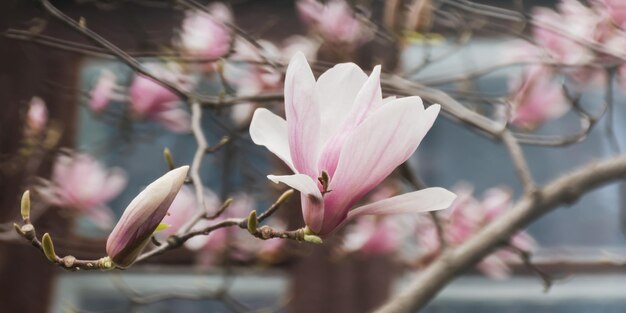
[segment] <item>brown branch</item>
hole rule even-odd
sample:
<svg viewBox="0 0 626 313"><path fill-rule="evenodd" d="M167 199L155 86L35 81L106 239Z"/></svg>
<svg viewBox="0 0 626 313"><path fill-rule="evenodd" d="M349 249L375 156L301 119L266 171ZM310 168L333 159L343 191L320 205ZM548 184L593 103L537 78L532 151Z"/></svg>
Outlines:
<svg viewBox="0 0 626 313"><path fill-rule="evenodd" d="M531 260L532 254L528 251L519 248L509 243L506 248L518 254L524 265L525 266L540 277L543 283L544 292L548 292L554 283L554 279L548 274L546 272L539 268L537 264Z"/></svg>
<svg viewBox="0 0 626 313"><path fill-rule="evenodd" d="M526 160L523 154L523 152L515 137L513 137L510 131L506 130L501 133L500 139L505 146L513 163L515 171L519 179L526 194L532 194L536 189L535 183L531 175L531 173Z"/></svg>
<svg viewBox="0 0 626 313"><path fill-rule="evenodd" d="M220 209L212 216L208 216L203 212L195 217L188 229L179 231L176 235L170 236L166 242L154 249L144 253L137 258L137 262L141 261L179 247L183 245L188 240L196 236L207 235L216 230L223 228L236 226L242 229L248 229L248 221L249 217L243 218L231 218L220 221L201 229L194 230L190 229L202 218L210 219L218 217L227 208L231 201L226 200ZM305 237L299 237L295 235L301 230L291 231L277 231L272 229L267 226L264 226L258 229L261 233L252 235L262 239L279 238L293 239L301 241ZM288 190L279 197L276 202L269 207L257 220L257 223L269 217L277 211L285 201L286 202L293 193L293 190ZM267 235L267 238L262 237Z"/></svg>
<svg viewBox="0 0 626 313"><path fill-rule="evenodd" d="M49 245L53 248L47 252L43 242L37 238L35 227L31 222L29 218L25 218L22 226L14 224L15 230L19 235L31 243L31 245L41 252L50 262L66 270L72 271L83 270L107 270L113 268L112 264L108 257L104 257L96 260L82 260L70 255L64 256L62 257L55 253L51 240ZM46 237L47 234L43 236Z"/></svg>
<svg viewBox="0 0 626 313"><path fill-rule="evenodd" d="M540 189L533 195L525 194L513 208L465 242L458 246L445 252L427 268L407 288L403 293L388 302L376 312L382 313L415 312L422 308L448 283L467 269L472 267L496 248L507 242L512 236L525 226L559 206L572 204L588 191L614 181L622 179L626 176L626 154L618 157L586 165L571 173L562 176Z"/></svg>

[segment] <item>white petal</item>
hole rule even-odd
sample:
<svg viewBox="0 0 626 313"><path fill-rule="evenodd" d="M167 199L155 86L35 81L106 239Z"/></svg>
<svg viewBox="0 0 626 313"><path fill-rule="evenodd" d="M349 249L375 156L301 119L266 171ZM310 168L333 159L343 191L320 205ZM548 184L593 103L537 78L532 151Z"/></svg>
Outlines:
<svg viewBox="0 0 626 313"><path fill-rule="evenodd" d="M355 99L361 88L368 78L366 74L354 63L344 63L336 65L321 75L316 83L315 90L320 110L322 126L320 130L320 141L323 143L342 125L352 108Z"/></svg>
<svg viewBox="0 0 626 313"><path fill-rule="evenodd" d="M294 172L296 171L291 161L288 138L287 125L286 121L277 115L264 108L259 108L254 112L249 130L252 141L256 144L264 146L287 164Z"/></svg>
<svg viewBox="0 0 626 313"><path fill-rule="evenodd" d="M324 204L322 195L315 181L307 175L301 174L293 174L295 175L278 176L272 175L268 175L268 178L275 183L283 183L301 192L301 194L303 215L306 225L315 232L319 232L322 226L324 213Z"/></svg>
<svg viewBox="0 0 626 313"><path fill-rule="evenodd" d="M368 215L382 215L408 213L422 212L440 210L448 208L456 198L455 194L443 188L437 187L433 187L396 196L356 208L348 213L348 220L359 216Z"/></svg>
<svg viewBox="0 0 626 313"><path fill-rule="evenodd" d="M320 129L320 113L318 105L315 99L315 79L308 63L302 53L296 53L289 65L286 72L284 91L285 101L285 109L287 124L290 153L292 162L298 173L304 173L313 177L319 174L317 170L317 163L320 147L319 135Z"/></svg>
<svg viewBox="0 0 626 313"><path fill-rule="evenodd" d="M425 113L420 97L408 97L390 102L374 112L361 124L354 131L346 141L342 149L338 164L330 183L329 189L334 190L324 197L327 204L332 203L333 207L346 209L375 187L414 152L433 122L439 109L434 106ZM340 215L340 211L334 210L326 213L335 212Z"/></svg>

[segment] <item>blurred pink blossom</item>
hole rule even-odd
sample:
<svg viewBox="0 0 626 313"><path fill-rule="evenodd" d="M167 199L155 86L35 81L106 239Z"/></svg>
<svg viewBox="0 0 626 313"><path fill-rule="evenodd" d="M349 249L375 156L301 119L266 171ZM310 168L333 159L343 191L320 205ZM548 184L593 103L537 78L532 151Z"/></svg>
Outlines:
<svg viewBox="0 0 626 313"><path fill-rule="evenodd" d="M364 216L357 219L356 222L346 227L346 233L342 247L343 253L358 252L367 255L383 255L395 253L411 233L417 219L409 217L405 215L392 215L388 216ZM380 186L367 196L367 202L371 203L390 198L398 194L399 190L395 185L387 183Z"/></svg>
<svg viewBox="0 0 626 313"><path fill-rule="evenodd" d="M358 66L352 63L339 64L323 74L316 80L303 54L299 53L292 58L287 70L284 89L286 120L265 109L256 109L250 127L251 138L256 144L265 146L287 164L295 174L282 176L268 175L269 179L276 183L282 182L300 191L304 220L309 230L320 236L327 236L351 219L359 216L428 211L447 208L456 196L443 188L430 188L386 199L350 210L359 200L378 185L399 165L410 157L434 122L440 107L435 104L425 110L419 96L383 101L380 83L380 66L375 67L369 78Z"/></svg>
<svg viewBox="0 0 626 313"><path fill-rule="evenodd" d="M384 255L396 252L400 247L406 237L408 229L405 224L407 217L403 215L395 215L391 216L364 216L356 220L354 224L347 226L347 231L342 248L347 252L359 252L368 255Z"/></svg>
<svg viewBox="0 0 626 313"><path fill-rule="evenodd" d="M209 59L216 59L225 55L229 52L232 39L230 30L226 24L231 23L233 18L232 13L228 7L222 3L213 3L208 9L210 14L197 10L187 12L181 28L180 39L180 43L183 50L193 56Z"/></svg>
<svg viewBox="0 0 626 313"><path fill-rule="evenodd" d="M119 168L107 169L90 155L77 153L69 155L60 155L54 163L51 181L44 181L43 186L37 190L49 204L74 210L78 213L87 215L95 224L104 229L110 229L114 219L114 214L105 204L115 198L125 187L127 180L125 172Z"/></svg>
<svg viewBox="0 0 626 313"><path fill-rule="evenodd" d="M97 113L101 113L108 105L111 100L120 99L120 95L117 94L115 90L119 88L116 83L116 77L114 73L109 70L105 69L101 71L101 72L99 77L96 82L90 94L91 96L89 106L93 111Z"/></svg>
<svg viewBox="0 0 626 313"><path fill-rule="evenodd" d="M289 37L283 41L282 46L280 50L281 60L288 62L298 51L304 54L307 60L315 60L317 52L320 46L320 43L308 37L296 35Z"/></svg>
<svg viewBox="0 0 626 313"><path fill-rule="evenodd" d="M609 17L610 20L618 27L622 29L626 29L626 3L622 0L595 0L594 2L600 12Z"/></svg>
<svg viewBox="0 0 626 313"><path fill-rule="evenodd" d="M257 240L248 233L234 227L229 227L216 230L205 236L197 236L192 238L185 243L186 247L191 250L198 251L198 263L206 265L219 263L223 258L230 257L239 260L247 260L250 256L249 251L238 249L242 240ZM240 218L248 216L249 212L254 208L254 199L245 194L241 194L233 197L233 201L226 211L220 215L217 219L211 220L202 220L195 225L193 229L200 229L229 218ZM213 194L204 198L209 214L215 213L221 204L218 197Z"/></svg>
<svg viewBox="0 0 626 313"><path fill-rule="evenodd" d="M536 24L533 29L533 35L539 46L545 48L556 61L568 64L583 64L589 62L593 57L593 53L577 41L581 40L585 41L594 40L602 19L595 11L576 0L562 0L557 6L558 12L547 8L539 8L534 10L532 16Z"/></svg>
<svg viewBox="0 0 626 313"><path fill-rule="evenodd" d="M443 211L439 215L444 231L446 243L453 246L461 244L501 215L512 206L511 191L501 188L492 188L484 192L482 200L475 199L472 195L473 191L469 185L462 185L454 189L458 197L449 210ZM508 263L519 256L507 249L500 249L487 256L477 265L477 269L492 278L506 278L511 273ZM431 218L424 218L417 228L419 243L424 255L431 256L439 253L440 245L436 227ZM524 231L521 231L510 239L509 245L525 251L532 251L536 245L534 239Z"/></svg>
<svg viewBox="0 0 626 313"><path fill-rule="evenodd" d="M156 120L166 128L174 132L183 133L190 131L190 114L181 107L182 104L178 96L170 90L147 77L138 73L134 78L129 89L129 98L131 107L134 117L141 119L146 118ZM191 82L174 69L154 65L148 67L152 74L178 86L184 90L189 88Z"/></svg>
<svg viewBox="0 0 626 313"><path fill-rule="evenodd" d="M42 132L46 126L48 121L48 111L45 102L39 97L34 96L29 103L29 107L27 112L26 119L27 132L31 134L38 134Z"/></svg>
<svg viewBox="0 0 626 313"><path fill-rule="evenodd" d="M568 111L569 107L563 92L562 85L553 79L550 69L539 66L532 66L525 69L520 82L512 82L511 89L514 95L511 101L511 110L510 122L517 126L528 129L532 129L547 121L559 118Z"/></svg>
<svg viewBox="0 0 626 313"><path fill-rule="evenodd" d="M281 89L283 85L283 73L271 66L254 64L254 62L263 62L263 56L278 61L283 61L288 60L297 52L292 49L302 49L307 53L314 56L317 46L312 41L300 36L293 36L285 40L283 48L280 49L271 42L259 39L258 43L262 51L248 43L240 40L236 42L235 53L232 60L238 61L242 61L247 64L233 64L229 62L224 64L224 77L229 84L237 88L237 97L252 97L266 92L277 91ZM253 113L257 106L254 102L243 101L234 106L231 111L231 118L236 126L240 128L248 125Z"/></svg>
<svg viewBox="0 0 626 313"><path fill-rule="evenodd" d="M372 33L370 29L358 19L353 11L345 1L341 0L331 0L324 4L315 0L299 0L297 3L298 12L302 20L316 31L326 40L335 43L353 45L357 45L363 43L371 38Z"/></svg>

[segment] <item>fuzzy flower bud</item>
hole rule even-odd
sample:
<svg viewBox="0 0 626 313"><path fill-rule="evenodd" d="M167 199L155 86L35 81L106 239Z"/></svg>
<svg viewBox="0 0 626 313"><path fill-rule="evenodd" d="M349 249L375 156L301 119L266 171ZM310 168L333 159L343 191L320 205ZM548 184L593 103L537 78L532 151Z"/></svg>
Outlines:
<svg viewBox="0 0 626 313"><path fill-rule="evenodd" d="M41 98L37 97L33 97L29 104L29 109L28 109L26 122L28 130L33 134L38 134L42 132L45 127L47 123L48 119L48 111L45 102Z"/></svg>
<svg viewBox="0 0 626 313"><path fill-rule="evenodd" d="M169 208L184 182L189 168L187 165L170 171L149 185L133 199L124 212L122 216L108 238L106 246L106 250L107 254L116 265L122 267L128 267L134 262L149 241L150 238L158 226L165 216Z"/></svg>

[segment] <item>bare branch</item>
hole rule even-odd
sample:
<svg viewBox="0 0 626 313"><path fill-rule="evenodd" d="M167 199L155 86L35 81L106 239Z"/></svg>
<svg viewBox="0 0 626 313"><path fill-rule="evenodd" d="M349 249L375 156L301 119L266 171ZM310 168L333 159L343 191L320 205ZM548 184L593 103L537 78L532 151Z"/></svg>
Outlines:
<svg viewBox="0 0 626 313"><path fill-rule="evenodd" d="M449 249L423 271L417 279L411 283L403 293L392 299L376 312L381 313L415 312L422 308L450 281L467 269L472 267L494 249L504 243L523 227L559 206L572 204L585 193L593 189L614 181L622 179L626 176L626 154L618 157L584 166L572 173L563 176L553 181L538 191L536 195L524 195L515 206L474 236L455 248Z"/></svg>

